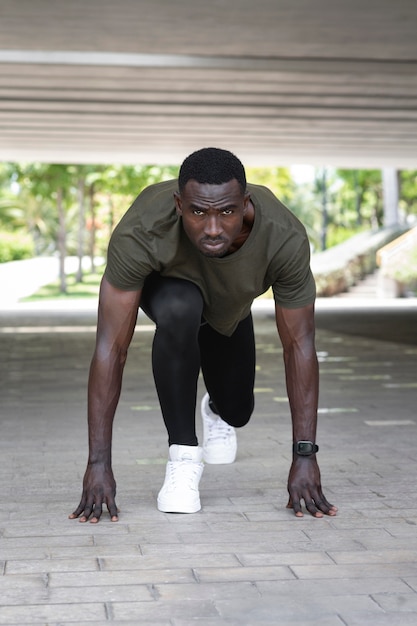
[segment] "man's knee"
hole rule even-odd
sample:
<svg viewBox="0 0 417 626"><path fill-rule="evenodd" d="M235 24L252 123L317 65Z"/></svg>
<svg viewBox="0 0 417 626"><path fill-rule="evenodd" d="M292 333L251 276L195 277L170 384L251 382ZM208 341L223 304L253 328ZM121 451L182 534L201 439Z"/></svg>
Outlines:
<svg viewBox="0 0 417 626"><path fill-rule="evenodd" d="M203 304L201 293L198 287L188 281L171 279L167 284L165 289L157 294L152 304L152 311L154 320L159 328L167 327L171 328L194 327L200 327Z"/></svg>
<svg viewBox="0 0 417 626"><path fill-rule="evenodd" d="M182 295L177 293L168 298L167 299L165 305L160 312L157 321L158 325L168 323L177 326L187 325L195 323L199 326L201 322L201 315L202 311L199 305L199 301L198 294L189 291Z"/></svg>
<svg viewBox="0 0 417 626"><path fill-rule="evenodd" d="M254 398L253 394L249 399L232 402L222 408L220 414L223 420L235 428L240 428L244 426L249 422L254 410Z"/></svg>

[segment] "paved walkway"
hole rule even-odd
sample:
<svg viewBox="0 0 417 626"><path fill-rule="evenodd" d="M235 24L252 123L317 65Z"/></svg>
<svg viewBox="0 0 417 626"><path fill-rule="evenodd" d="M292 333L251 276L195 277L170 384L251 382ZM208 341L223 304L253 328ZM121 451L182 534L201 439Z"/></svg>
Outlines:
<svg viewBox="0 0 417 626"><path fill-rule="evenodd" d="M0 311L1 388L0 489L0 625L86 625L221 626L303 625L338 626L414 626L417 622L417 507L415 499L417 468L416 424L417 308L415 301L397 301L387 305L338 299L317 302L317 340L321 369L321 392L319 434L321 472L326 495L341 509L337 518L297 519L286 508L286 476L290 461L291 437L281 352L268 303L254 312L258 351L255 416L239 434L238 460L232 466L206 466L201 485L202 511L193 515L162 514L156 510L156 495L162 483L166 458L166 438L151 377L149 361L153 327L141 316L126 368L123 391L114 429L114 467L118 485L119 523L111 524L107 516L97 525L83 524L66 518L78 503L86 458L86 380L94 339L95 305L84 303L83 310L12 305Z"/></svg>

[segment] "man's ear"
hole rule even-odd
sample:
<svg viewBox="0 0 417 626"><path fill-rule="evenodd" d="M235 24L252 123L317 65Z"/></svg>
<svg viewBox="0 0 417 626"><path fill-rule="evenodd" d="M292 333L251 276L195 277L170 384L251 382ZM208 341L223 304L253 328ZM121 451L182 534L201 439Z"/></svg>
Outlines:
<svg viewBox="0 0 417 626"><path fill-rule="evenodd" d="M180 194L176 192L174 192L174 201L175 199L176 212L178 216L182 216L182 207Z"/></svg>

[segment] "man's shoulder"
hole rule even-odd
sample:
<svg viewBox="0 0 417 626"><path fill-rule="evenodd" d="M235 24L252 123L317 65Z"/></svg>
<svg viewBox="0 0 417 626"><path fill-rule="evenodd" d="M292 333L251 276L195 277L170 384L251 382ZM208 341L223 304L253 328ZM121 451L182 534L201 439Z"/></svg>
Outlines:
<svg viewBox="0 0 417 626"><path fill-rule="evenodd" d="M146 199L150 200L153 199L157 199L161 200L166 197L172 200L174 192L178 189L178 183L177 179L171 179L169 180L160 182L149 185L143 189L141 193L138 195L137 199Z"/></svg>
<svg viewBox="0 0 417 626"><path fill-rule="evenodd" d="M293 212L276 196L272 190L265 186L253 184L248 184L247 189L250 194L256 209L260 210L265 226L272 225L278 226L281 230L286 230L294 228L303 230L303 225Z"/></svg>
<svg viewBox="0 0 417 626"><path fill-rule="evenodd" d="M272 207L275 209L279 208L285 211L288 210L281 200L277 197L271 189L263 185L248 183L247 186L247 190L250 194L255 204L257 203L262 207L267 208Z"/></svg>
<svg viewBox="0 0 417 626"><path fill-rule="evenodd" d="M126 219L158 219L156 215L170 213L175 208L174 197L174 193L177 189L177 179L152 184L144 188L135 199L125 215Z"/></svg>
<svg viewBox="0 0 417 626"><path fill-rule="evenodd" d="M113 233L114 236L121 236L125 234L131 237L133 228L141 230L153 231L156 225L174 222L175 212L174 192L177 188L177 179L153 184L145 187L135 199L131 205L121 218Z"/></svg>

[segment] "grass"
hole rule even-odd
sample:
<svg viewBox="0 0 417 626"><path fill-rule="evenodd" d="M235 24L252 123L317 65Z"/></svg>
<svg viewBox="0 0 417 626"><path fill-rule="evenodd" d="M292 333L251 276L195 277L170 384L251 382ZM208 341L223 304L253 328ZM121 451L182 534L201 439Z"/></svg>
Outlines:
<svg viewBox="0 0 417 626"><path fill-rule="evenodd" d="M65 294L60 291L60 281L58 280L43 286L35 293L21 300L27 302L62 299L69 298L73 299L92 298L98 297L99 289L102 273L101 273L85 274L81 283L76 283L76 274L71 274L67 275L67 290Z"/></svg>
<svg viewBox="0 0 417 626"><path fill-rule="evenodd" d="M38 291L31 295L21 299L22 302L28 302L52 300L62 300L68 298L74 299L91 298L98 298L100 284L102 276L102 269L99 273L89 274L84 274L82 283L76 283L76 274L71 274L67 275L67 290L65 294L60 291L60 281L58 280L41 287ZM266 293L260 296L260 298L273 298L272 289L269 289Z"/></svg>

